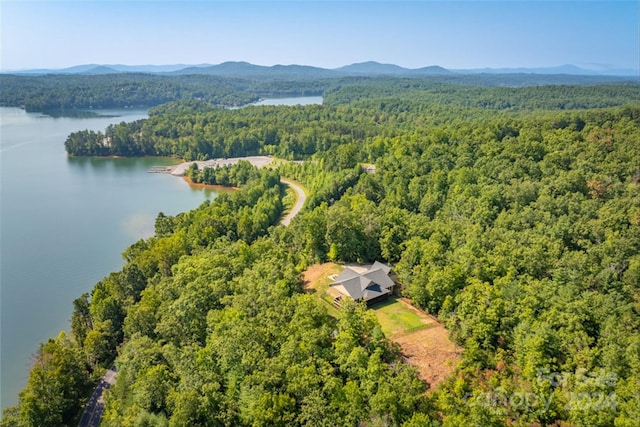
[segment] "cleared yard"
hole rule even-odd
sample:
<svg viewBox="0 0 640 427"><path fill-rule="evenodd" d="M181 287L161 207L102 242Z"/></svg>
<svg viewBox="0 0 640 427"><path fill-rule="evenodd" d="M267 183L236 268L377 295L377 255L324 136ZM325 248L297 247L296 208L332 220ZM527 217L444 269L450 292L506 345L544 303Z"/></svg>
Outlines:
<svg viewBox="0 0 640 427"><path fill-rule="evenodd" d="M329 285L332 281L328 276L339 273L342 269L342 267L334 263L328 262L330 263L316 264L308 268L304 273L304 289L308 292L316 296L320 301L324 302L330 315L337 317L339 313L339 309L333 304L333 298L327 292Z"/></svg>
<svg viewBox="0 0 640 427"><path fill-rule="evenodd" d="M392 297L387 300L376 304L370 307L375 313L383 331L387 337L394 339L435 325L431 319L420 317L417 312L408 308L404 302L396 297Z"/></svg>
<svg viewBox="0 0 640 427"><path fill-rule="evenodd" d="M404 359L418 369L419 377L429 385L431 391L450 374L454 371L463 350L449 339L447 330L433 317L414 307L406 299L394 297L370 307L375 314L385 335L400 346ZM328 276L340 273L343 267L334 263L325 263L311 266L304 272L304 287L306 291L315 295L324 303L331 315L335 317L339 314L339 309L333 305L333 298L327 292L332 281Z"/></svg>
<svg viewBox="0 0 640 427"><path fill-rule="evenodd" d="M462 353L462 349L448 339L448 331L440 324L434 321L434 326L427 329L423 329L409 334L391 339L401 347L402 354L407 362L413 365L418 369L419 377L429 384L429 391L432 390L450 374L453 373Z"/></svg>

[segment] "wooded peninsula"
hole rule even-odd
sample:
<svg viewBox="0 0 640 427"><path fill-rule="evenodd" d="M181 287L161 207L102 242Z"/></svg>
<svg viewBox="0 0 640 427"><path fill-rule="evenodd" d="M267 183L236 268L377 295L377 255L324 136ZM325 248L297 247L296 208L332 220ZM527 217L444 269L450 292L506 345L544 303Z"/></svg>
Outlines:
<svg viewBox="0 0 640 427"><path fill-rule="evenodd" d="M64 107L106 107L124 104L153 106L147 119L110 126L103 132L77 131L63 143L71 156L169 156L189 161L265 154L281 160L266 168L256 168L245 162L219 169L188 169L192 181L240 187L177 216L157 215L154 237L136 242L123 251L124 265L73 302L71 329L41 345L17 406L5 410L1 426L45 426L76 425L93 388L108 366L117 366L117 381L107 394L102 425L109 426L552 426L635 426L640 418L640 101L638 82L497 86L498 75L478 85L481 76L453 82L438 78L356 78L254 81L206 76L113 75L3 79L1 99L36 111L59 104L62 92L75 96ZM440 321L463 352L454 372L436 387L425 384L364 303L346 302L337 310L304 288L302 274L311 266L327 261L342 263L385 262L393 268L403 296ZM250 103L267 94L323 94L324 105L223 107ZM278 224L290 201L281 176L303 183L309 194L304 208L287 227ZM117 98L126 94L140 96L137 102ZM130 92L111 90L126 81Z"/></svg>

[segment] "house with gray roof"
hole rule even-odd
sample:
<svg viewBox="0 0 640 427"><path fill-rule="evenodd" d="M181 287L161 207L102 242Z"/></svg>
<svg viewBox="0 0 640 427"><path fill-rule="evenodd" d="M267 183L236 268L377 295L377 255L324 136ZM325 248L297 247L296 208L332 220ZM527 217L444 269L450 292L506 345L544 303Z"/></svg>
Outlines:
<svg viewBox="0 0 640 427"><path fill-rule="evenodd" d="M329 292L334 298L334 302L339 306L341 298L348 297L356 301L365 301L368 305L386 298L392 294L395 284L390 276L391 272L391 268L387 265L377 261L373 265L367 266L347 266L341 273L335 277L333 282L329 286Z"/></svg>

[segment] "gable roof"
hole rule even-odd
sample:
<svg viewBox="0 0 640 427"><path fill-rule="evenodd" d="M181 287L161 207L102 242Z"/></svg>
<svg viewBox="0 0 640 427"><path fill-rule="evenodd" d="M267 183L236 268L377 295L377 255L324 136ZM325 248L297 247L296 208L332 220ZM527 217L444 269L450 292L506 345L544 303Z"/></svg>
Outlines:
<svg viewBox="0 0 640 427"><path fill-rule="evenodd" d="M386 264L382 263L378 261L375 261L373 265L371 266L370 270L373 270L380 269L384 271L384 273L388 275L391 270L391 267Z"/></svg>
<svg viewBox="0 0 640 427"><path fill-rule="evenodd" d="M337 276L335 281L329 285L334 287L343 294L348 295L355 300L363 299L368 300L383 295L391 293L394 283L388 275L391 269L388 265L376 261L375 263L363 272L358 272L348 266Z"/></svg>

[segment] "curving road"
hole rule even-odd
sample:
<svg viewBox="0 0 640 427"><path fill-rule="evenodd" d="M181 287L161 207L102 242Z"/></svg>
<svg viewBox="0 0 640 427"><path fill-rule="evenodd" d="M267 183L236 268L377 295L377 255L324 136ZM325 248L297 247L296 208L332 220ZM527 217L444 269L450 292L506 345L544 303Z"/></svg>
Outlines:
<svg viewBox="0 0 640 427"><path fill-rule="evenodd" d="M95 389L87 405L78 425L80 427L98 427L100 424L101 418L104 411L104 397L103 395L104 391L114 384L117 373L114 366L112 366L103 377Z"/></svg>
<svg viewBox="0 0 640 427"><path fill-rule="evenodd" d="M196 163L200 169L207 167L216 167L232 165L242 160L249 161L251 164L260 168L272 162L272 158L268 156L248 156L244 157L203 161L185 162L175 166L152 168L151 172L155 172L170 173L175 176L184 176L192 163ZM288 179L281 178L281 182L292 188L296 194L296 202L291 210L281 221L281 225L288 226L293 218L299 213L306 201L306 195L302 187Z"/></svg>
<svg viewBox="0 0 640 427"><path fill-rule="evenodd" d="M288 226L293 218L297 215L302 208L306 200L306 195L304 191L300 186L288 179L281 178L281 181L293 189L297 195L295 204L288 214L281 220L281 225Z"/></svg>

